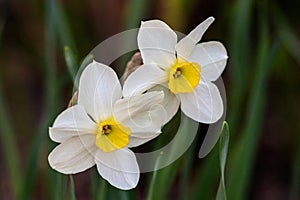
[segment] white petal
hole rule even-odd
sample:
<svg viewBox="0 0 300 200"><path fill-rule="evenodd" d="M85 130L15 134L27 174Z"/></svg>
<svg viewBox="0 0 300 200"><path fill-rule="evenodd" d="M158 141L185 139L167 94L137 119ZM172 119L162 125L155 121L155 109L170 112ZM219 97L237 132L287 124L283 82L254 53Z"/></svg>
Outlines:
<svg viewBox="0 0 300 200"><path fill-rule="evenodd" d="M116 100L121 98L122 95L121 90L121 86L117 77L116 73L109 67L103 64L94 61L90 64L89 64L83 72L80 79L79 88L78 104L82 105L86 110L88 114L90 114L95 121L106 120L112 113L112 107Z"/></svg>
<svg viewBox="0 0 300 200"><path fill-rule="evenodd" d="M131 135L137 137L140 135L135 135L136 132L141 134L141 133L145 134L154 132L155 133L159 132L164 122L165 114L163 107L159 103L163 100L164 95L162 91L157 91L153 92L150 92L140 95L125 98L117 101L114 107L114 115L115 119L131 129Z"/></svg>
<svg viewBox="0 0 300 200"><path fill-rule="evenodd" d="M49 127L49 133L50 137L53 141L61 143L71 138L72 137L80 135L91 134L96 130L96 125L88 116L83 107L79 105L75 105L75 106L69 108L64 111L59 115L58 116L54 122L53 127Z"/></svg>
<svg viewBox="0 0 300 200"><path fill-rule="evenodd" d="M163 91L164 93L164 98L162 102L160 103L163 107L165 111L165 117L164 124L165 124L173 118L173 117L177 112L180 104L180 100L173 94L172 94L168 88L162 85L158 85L148 90L151 91Z"/></svg>
<svg viewBox="0 0 300 200"><path fill-rule="evenodd" d="M164 108L160 105L154 105L153 108L150 108L149 111L145 111L138 114L131 118L130 118L123 122L124 125L128 126L131 130L131 134L130 134L128 147L135 147L145 143L153 139L158 136L161 132L161 128L164 124L165 118L166 118L166 114Z"/></svg>
<svg viewBox="0 0 300 200"><path fill-rule="evenodd" d="M137 137L135 137L131 135L129 138L129 142L128 147L136 147L141 145L155 138L160 135L161 132L156 132L158 133L147 133L147 135L146 135L143 133L135 133L135 135L140 135ZM145 137L140 137L143 136Z"/></svg>
<svg viewBox="0 0 300 200"><path fill-rule="evenodd" d="M136 158L133 152L126 148L107 153L101 151L97 151L96 155L95 160L99 174L105 179L112 185L120 189L126 190L130 189L135 188L138 182L140 174L139 173L139 168L137 163Z"/></svg>
<svg viewBox="0 0 300 200"><path fill-rule="evenodd" d="M151 63L155 63L159 64L159 67L163 68L167 68L174 64L175 60L175 46L177 42L177 35L168 25L163 22L159 20L149 20L151 21L142 22L138 35L138 46L142 56L143 62L146 64Z"/></svg>
<svg viewBox="0 0 300 200"><path fill-rule="evenodd" d="M132 96L137 94L141 94L150 88L156 85L164 82L168 80L168 76L167 72L161 69L155 64L144 64L131 74L129 76L126 80L123 87L123 96L126 97Z"/></svg>
<svg viewBox="0 0 300 200"><path fill-rule="evenodd" d="M49 163L52 168L62 173L67 174L71 174L78 173L90 168L95 164L94 159L94 155L97 148L95 144L95 136L81 136L79 137L73 137L57 146L49 155L48 158Z"/></svg>
<svg viewBox="0 0 300 200"><path fill-rule="evenodd" d="M128 147L135 147L145 143L151 140L160 135L161 131L161 127L164 125L165 115L166 115L164 110L162 106L158 106L153 109L153 108L147 112L144 112L138 115L137 115L133 118L124 121L124 125L125 125L131 128L131 134L130 134Z"/></svg>
<svg viewBox="0 0 300 200"><path fill-rule="evenodd" d="M208 82L200 81L200 83L195 89L193 93L185 94L179 94L181 101L181 108L184 113L189 117L196 121L209 124L217 121L222 116L223 112L223 103L218 89L214 83Z"/></svg>
<svg viewBox="0 0 300 200"><path fill-rule="evenodd" d="M120 122L133 118L143 112L147 112L152 108L161 102L164 96L164 95L163 91L155 91L153 92L149 92L147 93L124 98L117 101L114 106L114 115L116 120Z"/></svg>
<svg viewBox="0 0 300 200"><path fill-rule="evenodd" d="M225 48L222 44L222 43L214 41L210 41L212 42L207 42L196 45L195 49L194 50L188 59L191 62L196 62L200 64L201 68L201 75L203 75L207 80L214 81L220 76L224 69L226 65L228 56Z"/></svg>
<svg viewBox="0 0 300 200"><path fill-rule="evenodd" d="M184 60L187 60L192 51L195 46L201 39L204 33L212 23L214 21L214 17L210 17L208 18L200 24L185 37L181 40L180 40L176 46L177 57L178 57Z"/></svg>
<svg viewBox="0 0 300 200"><path fill-rule="evenodd" d="M131 135L137 137L141 137L152 135L157 133L160 132L161 128L164 124L166 116L166 114L164 108L160 105L154 105L154 106L137 114L134 115L126 120L122 121L124 125L130 127L131 131Z"/></svg>

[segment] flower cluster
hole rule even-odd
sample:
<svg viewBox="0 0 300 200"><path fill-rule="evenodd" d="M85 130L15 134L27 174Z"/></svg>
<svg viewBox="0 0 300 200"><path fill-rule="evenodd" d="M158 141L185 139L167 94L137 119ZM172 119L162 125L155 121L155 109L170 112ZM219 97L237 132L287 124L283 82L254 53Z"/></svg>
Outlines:
<svg viewBox="0 0 300 200"><path fill-rule="evenodd" d="M199 25L189 34L177 43L177 35L167 24L158 20L153 20L142 22L138 35L138 45L143 61L143 65L129 75L122 87L115 72L108 66L94 61L85 68L81 75L79 83L77 104L63 111L55 120L53 126L49 128L50 138L54 141L60 143L50 154L48 158L51 168L65 174L73 174L81 172L96 165L100 175L115 187L126 190L136 187L140 174L138 165L135 155L129 148L138 146L158 136L161 132L161 127L169 121L175 114L180 106L184 114L196 121L204 123L214 123L220 118L223 112L223 103L218 89L212 81L216 80L221 74L225 67L227 59L226 48L219 42L207 42L198 44L202 36L215 18L210 17Z"/></svg>

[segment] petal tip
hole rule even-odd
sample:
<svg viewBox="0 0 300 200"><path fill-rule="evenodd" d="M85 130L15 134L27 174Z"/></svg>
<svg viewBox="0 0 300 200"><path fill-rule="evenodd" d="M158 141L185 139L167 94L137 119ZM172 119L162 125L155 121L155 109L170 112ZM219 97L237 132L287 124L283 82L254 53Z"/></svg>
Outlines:
<svg viewBox="0 0 300 200"><path fill-rule="evenodd" d="M214 21L216 19L212 16L211 16L206 20Z"/></svg>

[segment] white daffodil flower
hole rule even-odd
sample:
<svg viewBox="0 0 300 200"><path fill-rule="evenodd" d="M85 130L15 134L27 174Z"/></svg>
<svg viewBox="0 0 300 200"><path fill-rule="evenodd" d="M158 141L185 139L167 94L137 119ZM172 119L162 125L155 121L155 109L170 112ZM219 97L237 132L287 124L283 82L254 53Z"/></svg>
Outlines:
<svg viewBox="0 0 300 200"><path fill-rule="evenodd" d="M223 115L223 103L218 89L212 81L216 81L223 71L227 61L227 53L225 47L219 42L213 41L197 44L201 39L203 34L214 20L214 17L209 17L186 36L177 43L177 35L168 25L159 20L153 20L142 22L138 35L138 46L141 53L144 64L129 76L124 85L123 90L123 96L127 97L133 95L140 94L147 91L164 89L165 97L163 103L168 115L166 121L170 120L176 113L180 104L183 112L189 117L199 122L206 123L214 123Z"/></svg>
<svg viewBox="0 0 300 200"><path fill-rule="evenodd" d="M133 96L129 98L122 98L121 86L115 72L109 67L94 61L82 72L79 84L79 89L78 104L63 111L56 119L53 125L49 130L50 138L54 141L60 143L50 154L48 158L50 164L53 169L65 174L72 174L84 171L96 164L99 174L112 185L120 189L131 189L137 186L139 178L139 169L135 154L127 147L134 147L142 144L152 139L160 134L164 116L161 107L158 103L161 102L164 96L163 92L151 92L146 94Z"/></svg>

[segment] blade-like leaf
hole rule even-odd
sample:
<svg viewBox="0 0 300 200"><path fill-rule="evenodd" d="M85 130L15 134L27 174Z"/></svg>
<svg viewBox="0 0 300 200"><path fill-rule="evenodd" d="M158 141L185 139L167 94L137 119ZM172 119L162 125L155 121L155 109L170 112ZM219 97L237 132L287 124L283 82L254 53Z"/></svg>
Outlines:
<svg viewBox="0 0 300 200"><path fill-rule="evenodd" d="M70 177L70 184L69 188L70 186L69 191L69 200L76 200L75 189L73 177L72 175L68 176Z"/></svg>
<svg viewBox="0 0 300 200"><path fill-rule="evenodd" d="M261 15L258 29L260 30L258 51L256 56L257 62L253 80L253 84L249 95L250 99L248 103L246 123L243 128L242 134L238 142L230 164L230 176L228 177L227 192L229 199L243 199L246 197L251 178L251 174L257 149L258 142L260 138L261 128L263 120L264 108L266 97L266 80L268 79L269 69L275 53L278 48L278 42L274 42L272 47L270 47L269 43L266 12L260 12Z"/></svg>
<svg viewBox="0 0 300 200"><path fill-rule="evenodd" d="M227 156L228 151L229 137L229 127L226 121L224 121L222 129L222 132L219 141L219 155L220 167L221 177L217 194L216 199L219 200L225 200L227 199L225 183L224 173Z"/></svg>
<svg viewBox="0 0 300 200"><path fill-rule="evenodd" d="M77 60L70 47L69 46L65 46L64 48L64 52L65 60L67 67L73 81L75 80L76 74L78 70L78 64Z"/></svg>
<svg viewBox="0 0 300 200"><path fill-rule="evenodd" d="M39 156L41 149L41 145L47 137L47 128L51 122L57 110L57 94L59 94L60 88L57 87L56 62L56 44L57 40L55 32L55 1L47 0L45 6L46 6L45 21L45 58L43 66L45 66L44 70L45 84L44 82L45 98L43 104L44 111L41 118L40 122L32 141L29 158L26 167L25 177L26 183L23 188L22 193L22 199L31 199L31 193L33 189L36 176ZM49 184L53 191L48 191L50 196L54 196L55 192L55 178L50 178ZM49 176L53 176L55 177L55 173L48 173Z"/></svg>

